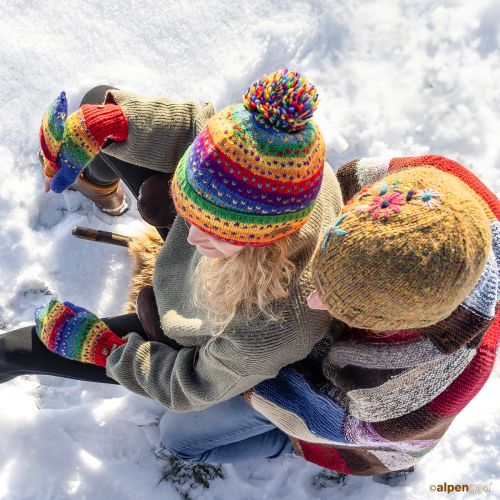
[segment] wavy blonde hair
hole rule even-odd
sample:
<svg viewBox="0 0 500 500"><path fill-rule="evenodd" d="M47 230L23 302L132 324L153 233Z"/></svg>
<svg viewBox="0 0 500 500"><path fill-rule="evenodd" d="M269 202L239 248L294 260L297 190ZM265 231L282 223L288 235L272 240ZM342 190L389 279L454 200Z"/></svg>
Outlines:
<svg viewBox="0 0 500 500"><path fill-rule="evenodd" d="M206 309L209 321L216 327L214 335L222 333L238 312L250 319L260 312L270 321L280 320L280 314L272 310L271 305L273 301L287 299L289 294L289 286L296 266L288 259L294 244L291 236L279 240L272 245L261 247L246 247L238 254L230 258L213 258L201 257L194 274L194 290L193 299L196 306Z"/></svg>

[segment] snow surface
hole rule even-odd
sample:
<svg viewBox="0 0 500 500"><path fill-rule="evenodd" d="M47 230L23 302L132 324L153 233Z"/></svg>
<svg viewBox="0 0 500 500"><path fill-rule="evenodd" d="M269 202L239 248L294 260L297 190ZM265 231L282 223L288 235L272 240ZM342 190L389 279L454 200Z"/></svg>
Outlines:
<svg viewBox="0 0 500 500"><path fill-rule="evenodd" d="M456 159L471 169L496 192L500 194L500 93L500 3L494 0L296 1L195 0L188 2L137 0L77 1L0 0L0 182L0 332L33 322L33 309L52 295L82 305L102 316L122 313L131 268L125 249L76 240L70 233L75 224L134 234L142 227L135 207L119 220L102 217L78 193L44 194L36 156L38 126L47 104L64 88L74 110L85 92L94 85L106 83L145 94L213 101L220 107L238 100L248 84L263 73L284 66L303 71L318 88L321 101L316 116L326 136L329 162L335 166L358 156L437 153ZM159 441L157 422L163 412L161 405L117 387L41 376L21 377L0 386L0 499L158 499L179 497L171 485L159 482L164 463L153 455ZM376 484L369 478L349 477L344 485L318 489L311 482L320 469L295 458L224 467L226 480L214 480L209 490L197 490L192 497L225 499L436 498L440 493L429 493L429 485L443 483L491 483L491 493L480 498L500 498L500 375L498 366L483 390L458 418L437 448L426 457L404 486L392 488Z"/></svg>

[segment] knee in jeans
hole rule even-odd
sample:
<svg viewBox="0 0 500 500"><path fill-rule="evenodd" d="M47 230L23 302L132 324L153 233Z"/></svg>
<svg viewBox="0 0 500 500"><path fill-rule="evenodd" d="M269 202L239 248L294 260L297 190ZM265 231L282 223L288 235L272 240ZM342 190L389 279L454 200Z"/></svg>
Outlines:
<svg viewBox="0 0 500 500"><path fill-rule="evenodd" d="M194 461L200 461L201 457L199 453L195 453L191 451L186 443L185 434L182 424L176 416L170 413L166 413L160 421L160 431L162 443L164 447L164 452L169 455L172 455L180 459Z"/></svg>
<svg viewBox="0 0 500 500"><path fill-rule="evenodd" d="M177 458L188 462L199 463L203 462L202 457L199 453L190 453L189 450L183 449L174 445L175 446L170 446L163 440L164 447L163 452L165 455L169 455L173 456Z"/></svg>
<svg viewBox="0 0 500 500"><path fill-rule="evenodd" d="M177 458L180 459L193 462L202 462L202 455L198 452L194 452L191 450L183 443L171 435L162 435L162 443L164 448L163 451L166 455L172 455Z"/></svg>

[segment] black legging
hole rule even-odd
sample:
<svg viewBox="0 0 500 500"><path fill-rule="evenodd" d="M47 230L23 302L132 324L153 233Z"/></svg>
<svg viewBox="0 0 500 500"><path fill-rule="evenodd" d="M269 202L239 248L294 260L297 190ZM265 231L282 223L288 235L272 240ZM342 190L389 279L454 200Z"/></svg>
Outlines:
<svg viewBox="0 0 500 500"><path fill-rule="evenodd" d="M49 351L38 337L34 326L29 326L0 335L0 384L20 375L33 374L44 374L95 382L110 383L117 383L106 375L105 368L94 365L66 359ZM148 340L137 314L133 313L114 317L102 319L116 334L122 337L131 332L137 333Z"/></svg>
<svg viewBox="0 0 500 500"><path fill-rule="evenodd" d="M34 326L29 326L0 335L0 383L7 381L19 375L28 374L44 374L97 382L110 383L117 383L112 379L106 376L105 368L89 364L72 361L51 353L39 339ZM156 171L127 163L105 154L101 153L84 169L85 176L90 180L101 185L106 185L121 179L128 187L134 196L138 198L140 185L152 175L159 174ZM133 331L147 339L146 335L137 314L128 314L110 318L103 319L117 335L123 336ZM98 86L86 93L80 104L99 104L103 102L106 91L114 87L106 86ZM164 228L157 228L164 240L168 231Z"/></svg>

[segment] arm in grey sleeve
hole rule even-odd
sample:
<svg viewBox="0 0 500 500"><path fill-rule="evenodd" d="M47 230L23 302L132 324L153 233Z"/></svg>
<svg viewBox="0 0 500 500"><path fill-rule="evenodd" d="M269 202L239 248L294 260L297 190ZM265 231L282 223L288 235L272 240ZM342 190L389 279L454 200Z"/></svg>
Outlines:
<svg viewBox="0 0 500 500"><path fill-rule="evenodd" d="M106 92L105 103L115 103L121 106L128 120L128 136L126 141L120 142L112 142L102 148L104 153L129 163L166 173L172 173L175 169L179 160L209 118L216 112L212 103L208 102L203 105L192 102L177 103L166 98L148 98L129 92L113 89Z"/></svg>

